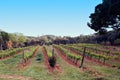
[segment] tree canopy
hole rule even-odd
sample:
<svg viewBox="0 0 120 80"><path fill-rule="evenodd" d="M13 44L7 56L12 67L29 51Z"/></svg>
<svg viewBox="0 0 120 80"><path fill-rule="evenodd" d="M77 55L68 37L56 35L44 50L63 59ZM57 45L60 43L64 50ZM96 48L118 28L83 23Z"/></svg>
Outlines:
<svg viewBox="0 0 120 80"><path fill-rule="evenodd" d="M0 30L0 47L1 51L3 48L7 48L7 46L6 45L9 40L9 36L7 32Z"/></svg>
<svg viewBox="0 0 120 80"><path fill-rule="evenodd" d="M99 32L101 34L105 34L108 30L110 28L115 31L120 30L120 0L103 0L103 2L102 3L97 5L95 8L95 12L90 15L90 19L91 19L90 23L88 23L88 25L89 27L97 32Z"/></svg>
<svg viewBox="0 0 120 80"><path fill-rule="evenodd" d="M8 33L4 31L0 30L0 50L1 50L14 47L19 47L23 46L26 41L26 37L21 33Z"/></svg>
<svg viewBox="0 0 120 80"><path fill-rule="evenodd" d="M10 40L14 43L14 47L23 46L24 42L26 42L26 37L21 33L11 33L13 34L9 34L10 38Z"/></svg>

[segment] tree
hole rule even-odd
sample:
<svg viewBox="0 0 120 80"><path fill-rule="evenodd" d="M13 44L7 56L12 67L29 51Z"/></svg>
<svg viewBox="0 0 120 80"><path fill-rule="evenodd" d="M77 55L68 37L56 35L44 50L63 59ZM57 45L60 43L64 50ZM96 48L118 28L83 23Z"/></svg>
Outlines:
<svg viewBox="0 0 120 80"><path fill-rule="evenodd" d="M0 31L0 50L2 50L3 39Z"/></svg>
<svg viewBox="0 0 120 80"><path fill-rule="evenodd" d="M17 47L18 45L18 35L17 37L16 33L10 33L9 35L11 42L12 40L13 46L13 47Z"/></svg>
<svg viewBox="0 0 120 80"><path fill-rule="evenodd" d="M91 20L89 24L88 22L88 26L92 29L100 33L101 34L106 34L106 33L108 29L109 28L110 28L116 31L119 30L120 30L120 0L103 0L103 2L95 7L95 12L90 15Z"/></svg>
<svg viewBox="0 0 120 80"><path fill-rule="evenodd" d="M9 37L8 33L4 31L0 31L0 48L1 50L6 49L7 49L7 42L9 41Z"/></svg>
<svg viewBox="0 0 120 80"><path fill-rule="evenodd" d="M10 35L9 33L10 39L13 43L14 47L18 47L23 46L26 41L26 37L21 33L11 33Z"/></svg>
<svg viewBox="0 0 120 80"><path fill-rule="evenodd" d="M19 44L20 46L24 46L24 44L26 41L26 37L21 33L18 34L19 40L18 38Z"/></svg>

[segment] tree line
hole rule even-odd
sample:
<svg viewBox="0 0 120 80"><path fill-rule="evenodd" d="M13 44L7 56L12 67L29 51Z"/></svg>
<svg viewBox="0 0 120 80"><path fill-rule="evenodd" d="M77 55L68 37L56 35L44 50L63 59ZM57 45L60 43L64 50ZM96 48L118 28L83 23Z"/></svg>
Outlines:
<svg viewBox="0 0 120 80"><path fill-rule="evenodd" d="M26 38L22 33L8 33L4 31L0 30L0 50L10 49L13 48L20 47L24 46L24 41L25 43L27 39Z"/></svg>
<svg viewBox="0 0 120 80"><path fill-rule="evenodd" d="M28 46L35 45L42 45L46 44L44 45L59 44L67 44L82 43L91 43L95 42L93 41L94 37L93 35L81 35L77 37L71 37L67 36L63 37L50 35L46 35L38 37L25 36L21 33L8 33L4 31L0 30L0 50L10 49L15 48Z"/></svg>

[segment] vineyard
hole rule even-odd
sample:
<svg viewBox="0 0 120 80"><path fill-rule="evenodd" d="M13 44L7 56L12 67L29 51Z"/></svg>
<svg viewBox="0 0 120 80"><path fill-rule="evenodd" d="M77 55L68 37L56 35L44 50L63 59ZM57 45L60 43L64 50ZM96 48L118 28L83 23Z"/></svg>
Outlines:
<svg viewBox="0 0 120 80"><path fill-rule="evenodd" d="M46 46L48 45L40 46L33 46L21 48L7 49L9 50L0 51L0 80L49 80L47 79L52 80L120 80L120 51L119 47L110 46L106 46L95 44L69 44L65 45L54 45Z"/></svg>
<svg viewBox="0 0 120 80"><path fill-rule="evenodd" d="M120 80L120 0L80 0L0 0L0 80Z"/></svg>

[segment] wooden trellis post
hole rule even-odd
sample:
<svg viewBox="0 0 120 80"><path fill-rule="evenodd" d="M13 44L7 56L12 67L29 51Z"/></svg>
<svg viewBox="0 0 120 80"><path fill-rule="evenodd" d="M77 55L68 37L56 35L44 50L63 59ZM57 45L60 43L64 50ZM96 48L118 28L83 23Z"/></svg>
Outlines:
<svg viewBox="0 0 120 80"><path fill-rule="evenodd" d="M24 66L25 61L24 56L24 51L23 49L22 56L22 63Z"/></svg>
<svg viewBox="0 0 120 80"><path fill-rule="evenodd" d="M85 54L86 50L86 47L84 47L84 49L82 59L81 63L80 68L82 68L84 61Z"/></svg>
<svg viewBox="0 0 120 80"><path fill-rule="evenodd" d="M52 50L52 56L54 56L54 47Z"/></svg>

